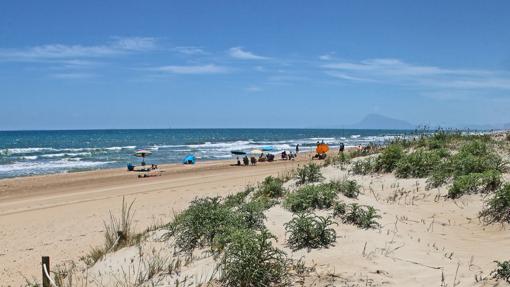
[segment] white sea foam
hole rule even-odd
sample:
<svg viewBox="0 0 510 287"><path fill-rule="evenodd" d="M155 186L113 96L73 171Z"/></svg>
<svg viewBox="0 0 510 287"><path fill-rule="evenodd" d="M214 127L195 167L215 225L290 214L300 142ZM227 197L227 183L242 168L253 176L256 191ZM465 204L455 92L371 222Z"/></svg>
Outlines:
<svg viewBox="0 0 510 287"><path fill-rule="evenodd" d="M38 158L38 156L22 156L19 158L23 159L28 160L37 160Z"/></svg>
<svg viewBox="0 0 510 287"><path fill-rule="evenodd" d="M27 174L30 173L38 173L50 171L61 170L67 170L79 168L89 168L104 165L112 162L83 161L79 161L62 159L62 160L51 161L47 162L15 162L11 164L0 165L0 173L8 173L6 174L15 173Z"/></svg>

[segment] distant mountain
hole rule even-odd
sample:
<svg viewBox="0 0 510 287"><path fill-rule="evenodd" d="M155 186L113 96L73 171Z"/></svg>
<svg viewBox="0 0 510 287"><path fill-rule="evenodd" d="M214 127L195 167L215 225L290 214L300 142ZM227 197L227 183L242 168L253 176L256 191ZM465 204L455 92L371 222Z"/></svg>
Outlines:
<svg viewBox="0 0 510 287"><path fill-rule="evenodd" d="M392 118L388 117L378 114L369 114L363 119L359 122L352 125L348 126L348 128L357 129L385 129L406 130L411 130L416 128L416 126L406 121Z"/></svg>

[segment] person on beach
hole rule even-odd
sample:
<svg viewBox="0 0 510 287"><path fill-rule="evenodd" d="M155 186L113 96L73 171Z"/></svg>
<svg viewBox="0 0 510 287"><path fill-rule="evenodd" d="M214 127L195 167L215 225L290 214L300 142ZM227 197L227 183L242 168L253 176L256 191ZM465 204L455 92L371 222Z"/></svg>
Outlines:
<svg viewBox="0 0 510 287"><path fill-rule="evenodd" d="M256 165L257 161L256 157L254 156L253 155L250 159L252 165Z"/></svg>
<svg viewBox="0 0 510 287"><path fill-rule="evenodd" d="M246 156L243 157L243 162L245 166L248 166L249 164L249 158Z"/></svg>
<svg viewBox="0 0 510 287"><path fill-rule="evenodd" d="M237 166L241 166L241 163L239 157L237 157Z"/></svg>
<svg viewBox="0 0 510 287"><path fill-rule="evenodd" d="M295 155L296 157L299 152L299 144L296 144L295 151Z"/></svg>
<svg viewBox="0 0 510 287"><path fill-rule="evenodd" d="M345 146L343 142L341 144L340 142L339 151L341 153L343 153L345 148Z"/></svg>

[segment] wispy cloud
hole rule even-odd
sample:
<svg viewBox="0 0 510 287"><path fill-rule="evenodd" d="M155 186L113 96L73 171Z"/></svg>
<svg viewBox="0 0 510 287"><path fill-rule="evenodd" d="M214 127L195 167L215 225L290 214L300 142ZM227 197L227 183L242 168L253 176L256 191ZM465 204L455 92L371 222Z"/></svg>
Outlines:
<svg viewBox="0 0 510 287"><path fill-rule="evenodd" d="M148 51L156 48L156 39L148 37L131 37L127 38L119 37L115 37L111 42L100 45L79 45L57 44L50 44L18 49L0 49L0 61L36 61L56 59L61 59L96 58L131 53Z"/></svg>
<svg viewBox="0 0 510 287"><path fill-rule="evenodd" d="M246 89L246 91L251 92L259 92L263 90L261 87L255 85L251 85L252 86L248 86Z"/></svg>
<svg viewBox="0 0 510 287"><path fill-rule="evenodd" d="M207 54L202 48L193 46L181 46L171 49L179 53L187 55L205 55Z"/></svg>
<svg viewBox="0 0 510 287"><path fill-rule="evenodd" d="M370 59L357 62L332 62L321 65L327 75L340 79L350 81L364 81L385 84L416 86L434 88L469 89L510 89L510 73L503 71L495 71L472 69L452 69L435 66L418 65L407 63L398 59Z"/></svg>
<svg viewBox="0 0 510 287"><path fill-rule="evenodd" d="M57 74L53 74L49 75L53 78L60 79L86 79L96 77L96 75L91 73L58 73Z"/></svg>
<svg viewBox="0 0 510 287"><path fill-rule="evenodd" d="M175 74L218 74L227 73L231 70L226 67L213 64L209 64L207 65L171 65L149 68L148 70L159 72Z"/></svg>
<svg viewBox="0 0 510 287"><path fill-rule="evenodd" d="M262 56L261 56L245 50L241 47L233 47L228 50L229 54L232 58L246 60L265 60L270 58Z"/></svg>

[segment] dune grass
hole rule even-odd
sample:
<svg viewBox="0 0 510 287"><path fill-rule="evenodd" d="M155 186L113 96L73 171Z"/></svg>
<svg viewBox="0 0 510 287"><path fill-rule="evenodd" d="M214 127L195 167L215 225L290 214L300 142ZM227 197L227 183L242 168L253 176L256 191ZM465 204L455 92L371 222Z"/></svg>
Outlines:
<svg viewBox="0 0 510 287"><path fill-rule="evenodd" d="M317 248L326 247L336 241L336 231L329 226L336 224L331 218L315 215L312 213L304 212L296 215L294 217L291 221L285 224L286 231L289 235L287 241L289 245L293 250L297 250L305 248L313 249Z"/></svg>

